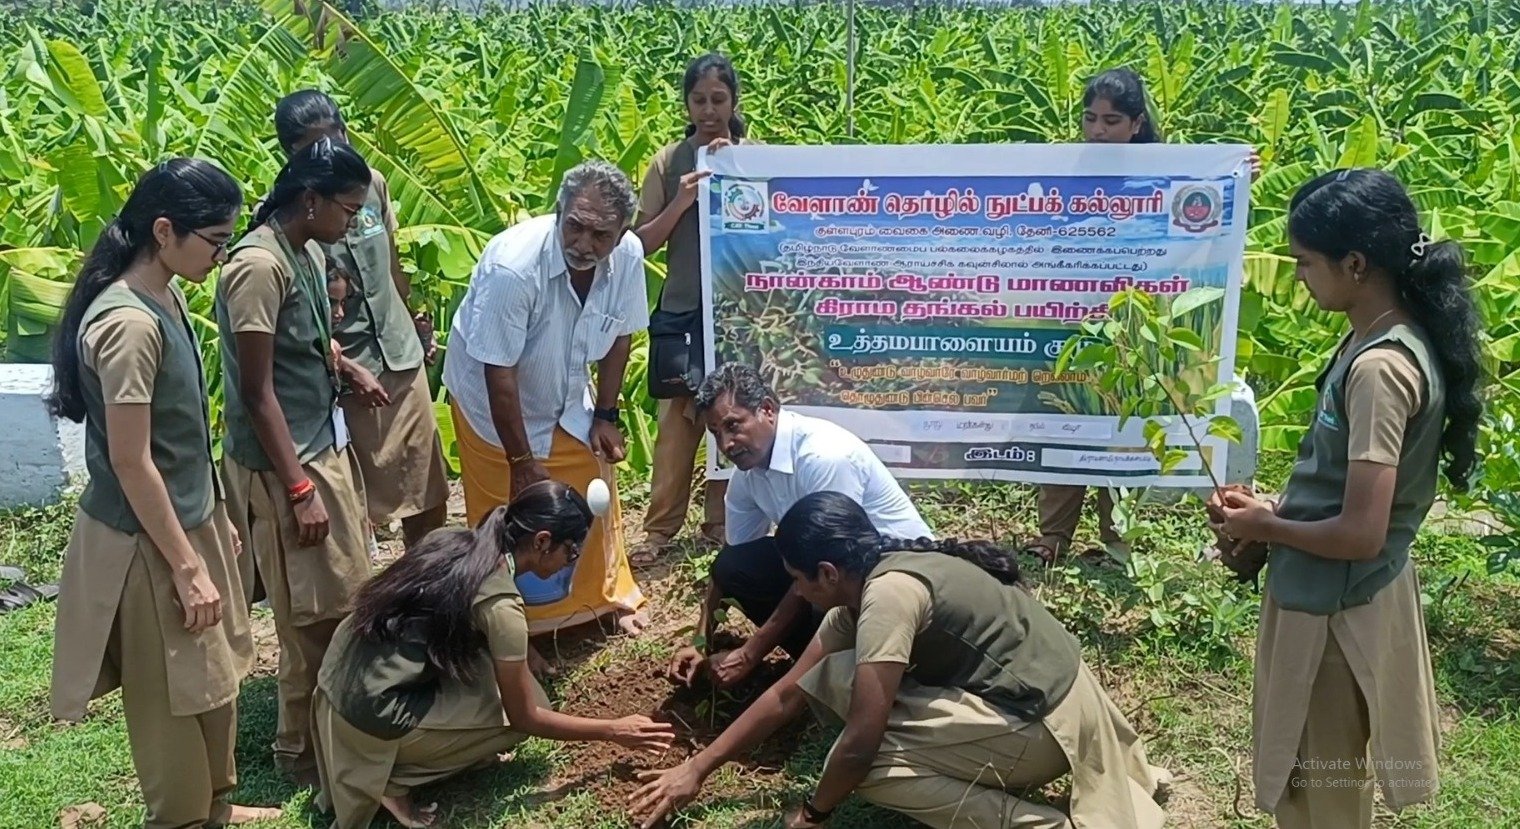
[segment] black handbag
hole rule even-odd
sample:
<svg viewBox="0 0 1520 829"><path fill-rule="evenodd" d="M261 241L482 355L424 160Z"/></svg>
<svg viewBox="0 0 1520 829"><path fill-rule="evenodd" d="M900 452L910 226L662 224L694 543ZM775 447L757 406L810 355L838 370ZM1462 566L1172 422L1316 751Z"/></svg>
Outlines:
<svg viewBox="0 0 1520 829"><path fill-rule="evenodd" d="M703 315L701 309L679 313L657 309L651 314L648 332L649 338L648 381L650 397L657 399L672 399L692 396L700 385L704 377L704 346L702 332Z"/></svg>

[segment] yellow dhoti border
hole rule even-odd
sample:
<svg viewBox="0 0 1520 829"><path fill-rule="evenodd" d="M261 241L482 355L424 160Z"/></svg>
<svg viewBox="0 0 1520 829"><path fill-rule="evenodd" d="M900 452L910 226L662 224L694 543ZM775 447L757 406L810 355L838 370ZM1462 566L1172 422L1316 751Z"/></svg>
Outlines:
<svg viewBox="0 0 1520 829"><path fill-rule="evenodd" d="M637 611L646 601L633 578L624 540L615 471L611 465L602 463L586 444L556 426L548 459L541 459L550 478L567 484L584 495L591 480L600 476L609 487L612 502L607 514L594 520L577 561L562 578L566 583L541 581L527 574L518 575L517 584L522 593L530 634L536 635L586 622L613 611ZM511 500L511 468L503 449L478 436L456 404L451 403L451 416L456 435L467 519L475 527L495 508Z"/></svg>

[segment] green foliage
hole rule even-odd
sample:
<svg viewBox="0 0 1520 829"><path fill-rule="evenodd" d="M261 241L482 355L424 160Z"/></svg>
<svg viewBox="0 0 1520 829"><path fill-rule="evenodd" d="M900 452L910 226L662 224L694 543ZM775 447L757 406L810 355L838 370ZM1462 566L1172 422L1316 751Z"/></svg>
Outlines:
<svg viewBox="0 0 1520 829"><path fill-rule="evenodd" d="M281 160L270 119L275 98L302 85L325 88L344 105L355 144L392 183L405 266L445 335L482 243L509 222L549 208L558 177L580 157L605 156L637 178L655 149L678 136L685 120L678 84L685 61L710 48L731 54L743 74L743 108L757 137L770 143L1061 142L1077 136L1082 82L1105 66L1130 65L1149 77L1158 122L1169 142L1249 142L1263 156L1264 174L1254 183L1238 354L1262 407L1262 450L1292 451L1312 409L1314 372L1342 333L1342 321L1320 310L1295 280L1284 237L1287 199L1306 178L1344 163L1386 167L1409 185L1435 237L1460 238L1471 248L1499 398L1512 401L1520 349L1520 70L1513 59L1520 12L1489 0L1434 0L1418 3L1284 4L1157 0L1070 5L859 7L853 139L847 135L843 4L690 7L672 2L496 9L477 15L413 4L404 11L347 16L347 2L99 2L34 4L0 21L0 47L13 67L0 85L0 294L12 358L37 360L46 354L46 334L68 274L143 169L170 153L215 157L245 185L250 202L267 189ZM645 353L639 340L624 408L634 471L648 471L654 408L642 378ZM50 251L46 264L15 264L10 248ZM663 255L648 266L651 299L662 285ZM202 313L209 303L210 284L189 291ZM215 347L207 346L207 367L217 374Z"/></svg>

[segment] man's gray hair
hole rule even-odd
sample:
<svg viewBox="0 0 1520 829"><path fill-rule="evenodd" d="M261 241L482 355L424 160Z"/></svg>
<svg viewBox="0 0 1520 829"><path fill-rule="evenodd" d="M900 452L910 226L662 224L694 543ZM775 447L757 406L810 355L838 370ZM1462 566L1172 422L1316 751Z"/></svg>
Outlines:
<svg viewBox="0 0 1520 829"><path fill-rule="evenodd" d="M746 364L730 362L721 365L714 371L706 376L696 394L694 404L699 416L713 407L724 394L731 394L735 405L751 411L757 410L766 399L780 405L776 395L756 369Z"/></svg>
<svg viewBox="0 0 1520 829"><path fill-rule="evenodd" d="M603 197L608 205L618 212L620 223L626 226L633 221L637 203L637 198L631 181L625 173L615 165L600 159L590 159L565 172L559 189L556 210L561 215L572 199L588 188L592 188Z"/></svg>

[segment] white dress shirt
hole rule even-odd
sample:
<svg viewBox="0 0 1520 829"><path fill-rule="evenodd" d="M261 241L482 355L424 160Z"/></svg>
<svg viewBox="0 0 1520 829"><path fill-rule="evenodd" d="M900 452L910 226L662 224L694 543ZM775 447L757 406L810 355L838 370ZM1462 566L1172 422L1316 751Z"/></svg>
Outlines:
<svg viewBox="0 0 1520 829"><path fill-rule="evenodd" d="M849 496L863 507L875 529L884 536L909 539L934 536L907 495L879 458L860 438L835 423L783 410L778 413L776 435L768 468L736 471L730 481L725 499L726 540L731 546L763 537L799 499L814 492L835 491Z"/></svg>
<svg viewBox="0 0 1520 829"><path fill-rule="evenodd" d="M594 404L589 365L604 358L617 338L648 328L648 311L642 242L629 231L606 261L599 263L584 305L573 290L558 236L556 218L553 214L526 220L496 235L485 247L452 323L442 380L473 430L493 445L502 446L493 421L485 381L485 366L517 367L518 390L528 441L536 458L548 457L556 424L574 437L589 444Z"/></svg>

